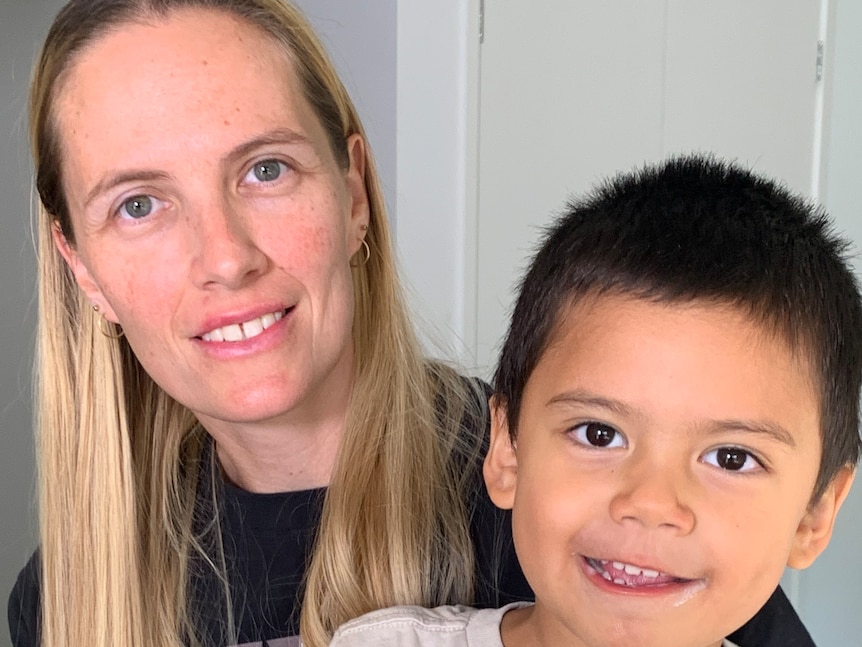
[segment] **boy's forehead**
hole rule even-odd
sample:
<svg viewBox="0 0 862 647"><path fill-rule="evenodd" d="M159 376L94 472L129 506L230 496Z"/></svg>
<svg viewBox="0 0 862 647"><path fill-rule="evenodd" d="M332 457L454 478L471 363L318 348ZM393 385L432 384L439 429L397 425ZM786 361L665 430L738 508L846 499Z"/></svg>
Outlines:
<svg viewBox="0 0 862 647"><path fill-rule="evenodd" d="M699 354L705 366L721 364L741 374L750 371L756 361L764 380L773 381L777 388L801 381L812 396L820 420L821 380L804 342L790 340L790 334L774 321L770 321L732 303L705 299L661 300L619 293L588 294L565 302L557 314L538 364L556 356L575 375L589 375L600 362L630 362L625 370L642 372L645 382L662 363L663 354L653 354L651 364L640 361L636 353L622 351L641 348L647 340L665 339L664 353L671 356L677 348L691 347L691 354ZM698 362L682 365L694 370ZM731 347L739 352L727 353Z"/></svg>

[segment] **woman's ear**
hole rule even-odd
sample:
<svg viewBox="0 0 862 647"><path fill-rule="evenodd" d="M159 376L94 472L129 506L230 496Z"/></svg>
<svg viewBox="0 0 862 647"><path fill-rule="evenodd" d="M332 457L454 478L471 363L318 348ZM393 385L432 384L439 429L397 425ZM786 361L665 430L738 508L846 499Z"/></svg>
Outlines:
<svg viewBox="0 0 862 647"><path fill-rule="evenodd" d="M491 417L491 429L490 446L483 465L483 471L487 489L491 499L498 508L509 509L513 508L517 482L518 469L516 449L509 435L509 426L505 403L497 396L492 396L490 401Z"/></svg>
<svg viewBox="0 0 862 647"><path fill-rule="evenodd" d="M91 303L99 306L99 312L108 320L114 323L118 323L116 316L104 295L91 275L89 270L81 259L76 249L69 243L58 222L54 221L52 225L52 235L55 246L70 269L79 287Z"/></svg>
<svg viewBox="0 0 862 647"><path fill-rule="evenodd" d="M790 568L801 569L806 568L811 565L827 546L831 538L836 516L849 491L855 475L855 469L845 465L832 480L821 497L817 501L812 503L798 526L787 564Z"/></svg>
<svg viewBox="0 0 862 647"><path fill-rule="evenodd" d="M358 134L354 134L347 138L347 147L350 164L346 176L348 189L351 197L351 228L354 232L354 236L360 241L364 238L364 231L369 226L370 212L369 200L365 183L366 161L366 151L364 139Z"/></svg>

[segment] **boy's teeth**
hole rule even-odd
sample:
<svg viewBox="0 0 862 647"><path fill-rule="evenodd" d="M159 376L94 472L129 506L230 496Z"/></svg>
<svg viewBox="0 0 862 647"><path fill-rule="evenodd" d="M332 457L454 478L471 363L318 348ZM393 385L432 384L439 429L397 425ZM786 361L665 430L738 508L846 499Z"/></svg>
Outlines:
<svg viewBox="0 0 862 647"><path fill-rule="evenodd" d="M621 570L625 570L626 573L630 575L650 577L654 578L658 576L660 572L653 570L649 569L645 569L632 565L628 564L624 564ZM615 562L615 567L617 567L617 563Z"/></svg>
<svg viewBox="0 0 862 647"><path fill-rule="evenodd" d="M283 311L270 313L240 324L232 324L215 329L201 336L204 341L227 342L235 342L256 337L283 317Z"/></svg>
<svg viewBox="0 0 862 647"><path fill-rule="evenodd" d="M606 567L610 564L616 571L622 571L629 575L636 576L640 576L650 578L656 578L662 575L660 572L652 569L643 568L638 566L617 561L601 560L597 560L601 565ZM613 579L610 577L606 577L606 579Z"/></svg>

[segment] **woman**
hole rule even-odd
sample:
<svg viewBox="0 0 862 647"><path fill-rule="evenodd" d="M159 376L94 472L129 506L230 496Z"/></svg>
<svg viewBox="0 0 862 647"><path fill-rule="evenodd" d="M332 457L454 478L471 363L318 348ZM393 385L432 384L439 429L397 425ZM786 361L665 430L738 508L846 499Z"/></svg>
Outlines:
<svg viewBox="0 0 862 647"><path fill-rule="evenodd" d="M422 358L402 306L376 174L356 112L315 37L295 9L277 0L71 0L49 32L31 89L31 132L40 201L39 234L40 297L38 423L41 551L21 575L9 605L15 645L155 645L260 643L297 634L311 647L323 646L336 625L367 610L391 604L465 602L494 606L528 593L512 556L508 525L494 513L477 476L486 422L482 388Z"/></svg>

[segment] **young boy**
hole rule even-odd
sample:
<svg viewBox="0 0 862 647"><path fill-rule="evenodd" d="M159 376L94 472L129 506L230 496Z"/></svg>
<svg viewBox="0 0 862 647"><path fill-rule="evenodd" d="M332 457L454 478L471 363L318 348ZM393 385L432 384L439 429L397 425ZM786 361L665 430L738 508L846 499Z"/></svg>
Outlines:
<svg viewBox="0 0 862 647"><path fill-rule="evenodd" d="M375 612L341 627L332 645L417 645L625 647L716 647L757 612L775 590L785 566L807 568L828 543L837 512L850 487L860 451L858 406L862 376L862 312L859 290L843 256L845 244L831 233L823 215L773 183L711 158L689 157L620 177L569 209L548 233L523 282L495 378L490 449L485 462L485 480L494 504L513 511L513 537L523 571L537 598L534 605L511 605L499 610L397 608Z"/></svg>

